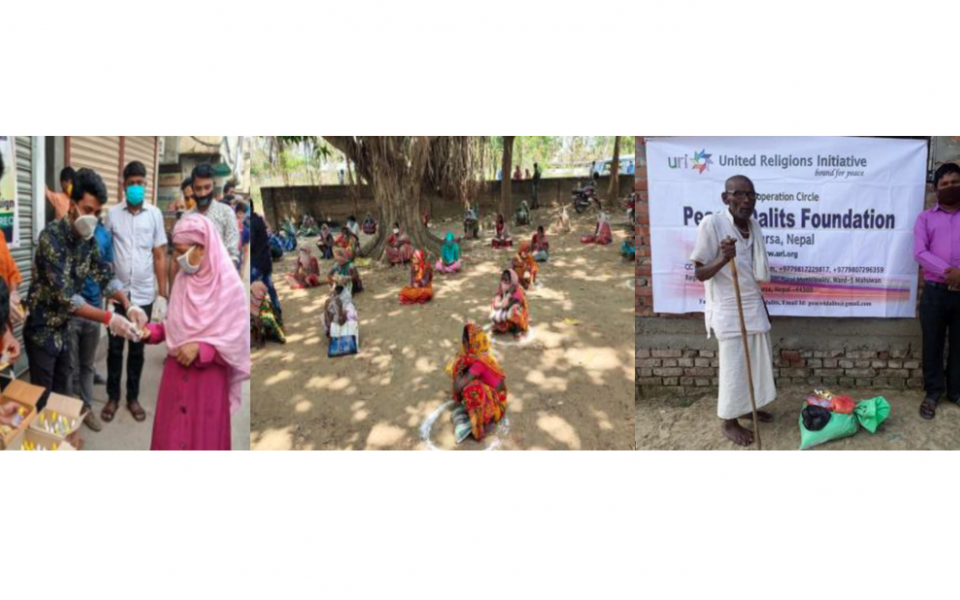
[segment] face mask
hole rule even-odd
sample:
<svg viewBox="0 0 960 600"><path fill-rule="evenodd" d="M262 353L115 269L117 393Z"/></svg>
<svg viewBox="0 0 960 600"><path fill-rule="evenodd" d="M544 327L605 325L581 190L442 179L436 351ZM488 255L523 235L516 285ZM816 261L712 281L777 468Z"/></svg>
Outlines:
<svg viewBox="0 0 960 600"><path fill-rule="evenodd" d="M145 187L141 185L132 185L126 189L126 199L128 204L133 207L138 207L143 203L145 195Z"/></svg>
<svg viewBox="0 0 960 600"><path fill-rule="evenodd" d="M939 203L948 206L954 206L960 203L960 185L955 185L936 190L937 198Z"/></svg>
<svg viewBox="0 0 960 600"><path fill-rule="evenodd" d="M89 240L93 237L98 221L97 216L93 215L85 215L75 219L74 226L75 230L80 237L85 240Z"/></svg>
<svg viewBox="0 0 960 600"><path fill-rule="evenodd" d="M212 192L205 196L196 196L195 198L196 204L203 208L208 207L211 203L214 197Z"/></svg>
<svg viewBox="0 0 960 600"><path fill-rule="evenodd" d="M175 214L176 220L178 220L182 217L183 213L183 211L181 210L177 210Z"/></svg>
<svg viewBox="0 0 960 600"><path fill-rule="evenodd" d="M189 259L190 254L194 251L195 247L193 245L187 252L180 256L177 260L182 271L189 275L192 275L198 272L200 266L190 264Z"/></svg>

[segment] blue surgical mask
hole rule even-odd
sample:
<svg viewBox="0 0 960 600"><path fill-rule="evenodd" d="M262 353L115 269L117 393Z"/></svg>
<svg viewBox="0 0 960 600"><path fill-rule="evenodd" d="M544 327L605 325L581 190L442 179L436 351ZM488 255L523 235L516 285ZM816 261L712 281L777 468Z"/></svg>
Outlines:
<svg viewBox="0 0 960 600"><path fill-rule="evenodd" d="M145 195L145 187L141 185L133 185L126 188L126 200L129 205L135 207L139 206L143 203Z"/></svg>

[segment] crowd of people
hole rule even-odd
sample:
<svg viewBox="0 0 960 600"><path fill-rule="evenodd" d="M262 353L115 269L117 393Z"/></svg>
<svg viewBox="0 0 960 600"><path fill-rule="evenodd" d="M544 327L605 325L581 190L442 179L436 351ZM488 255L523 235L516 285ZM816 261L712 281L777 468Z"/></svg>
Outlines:
<svg viewBox="0 0 960 600"><path fill-rule="evenodd" d="M338 229L327 221L319 225L317 238L318 258L302 241L292 272L283 275L292 289L329 288L320 318L329 359L359 352L359 318L354 299L363 290L358 267L361 225L351 215ZM506 376L490 350L491 339L484 327L469 321L464 326L457 356L447 369L453 383L454 427L458 444L471 437L482 441L488 428L505 414L507 399ZM455 276L467 269L461 248L464 239L479 237L479 210L471 204L463 217L463 237L457 237L453 231L445 231L438 256L429 259L426 249L416 247L410 235L396 221L384 234L382 259L385 267L409 268L409 279L397 294L400 305L427 305L433 300L435 277ZM545 227L540 224L529 240L521 240L500 272L489 310L489 330L491 334L522 338L530 330L531 316L528 292L536 287L540 270L550 259L550 245ZM261 346L270 341L286 343L282 309L273 281L273 260L267 247L270 228L261 216L254 212L251 218L252 264L250 317L254 341ZM490 243L495 250L513 249L514 241L504 215L497 213ZM600 210L594 235L582 238L583 243L611 244L612 236L608 216ZM561 233L572 231L567 211L563 206L551 230ZM513 219L520 225L531 225L533 214L525 200ZM376 222L368 212L363 219L362 231L370 236L379 229ZM333 260L331 268L327 271L320 266L320 260Z"/></svg>
<svg viewBox="0 0 960 600"><path fill-rule="evenodd" d="M46 191L55 217L39 234L32 266L33 276L25 301L17 293L23 280L2 235L0 241L0 297L9 297L3 335L4 352L12 364L22 352L11 329L21 321L31 384L45 389L37 408L43 410L51 393L73 396L82 401L84 426L97 433L114 420L123 400L135 422L144 422L148 416L140 401L145 355L144 344L167 344L152 433L151 449L230 449L230 416L240 407L241 385L250 376L248 331L236 324L246 293L239 272L244 245L240 234L248 206L233 199L230 184L223 202L214 201L214 172L209 165L198 165L181 187L182 197L172 206L177 218L169 236L173 252L168 254L168 235L161 210L146 201L147 168L135 160L122 169L122 199L107 210L108 191L101 176L92 169L65 167L60 176L61 192ZM101 338L101 324L108 328L107 374L105 378L94 369ZM106 384L107 402L98 415L93 406L96 384Z"/></svg>

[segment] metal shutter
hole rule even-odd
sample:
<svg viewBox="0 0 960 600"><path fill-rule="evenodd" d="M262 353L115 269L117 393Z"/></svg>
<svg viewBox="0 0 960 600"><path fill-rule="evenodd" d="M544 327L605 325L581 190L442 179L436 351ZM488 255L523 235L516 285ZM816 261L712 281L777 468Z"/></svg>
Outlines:
<svg viewBox="0 0 960 600"><path fill-rule="evenodd" d="M135 160L142 162L147 167L147 177L145 198L148 203L156 204L156 172L158 144L156 136L124 136L124 153L123 160L124 166Z"/></svg>
<svg viewBox="0 0 960 600"><path fill-rule="evenodd" d="M69 157L67 164L77 169L88 168L95 170L102 178L108 190L108 205L112 205L120 200L121 158L120 154L121 136L72 136L67 140Z"/></svg>
<svg viewBox="0 0 960 600"><path fill-rule="evenodd" d="M34 229L33 217L34 203L34 185L43 185L43 182L33 182L33 164L32 141L31 136L15 136L17 166L16 168L18 203L18 215L20 239L20 248L11 248L11 254L23 278L23 282L19 288L20 295L25 301L32 279L32 257L34 249L33 237ZM26 353L22 335L22 325L18 325L15 329L15 334L21 344L22 354L14 369L18 375L27 369Z"/></svg>

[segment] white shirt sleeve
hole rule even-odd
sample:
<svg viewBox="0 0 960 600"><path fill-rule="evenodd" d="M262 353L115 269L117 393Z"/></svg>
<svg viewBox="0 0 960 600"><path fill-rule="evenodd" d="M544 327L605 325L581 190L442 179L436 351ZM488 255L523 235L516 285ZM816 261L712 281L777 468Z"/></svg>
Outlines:
<svg viewBox="0 0 960 600"><path fill-rule="evenodd" d="M231 213L231 218L227 220L224 242L226 245L229 256L235 261L239 261L240 257L239 248L239 233L235 214Z"/></svg>
<svg viewBox="0 0 960 600"><path fill-rule="evenodd" d="M154 223L154 248L158 248L167 244L167 237L165 231L165 227L162 212L158 209L150 212L152 212Z"/></svg>
<svg viewBox="0 0 960 600"><path fill-rule="evenodd" d="M720 253L719 246L716 230L712 222L714 215L709 215L702 220L698 229L698 234L690 260L705 265L716 260Z"/></svg>

